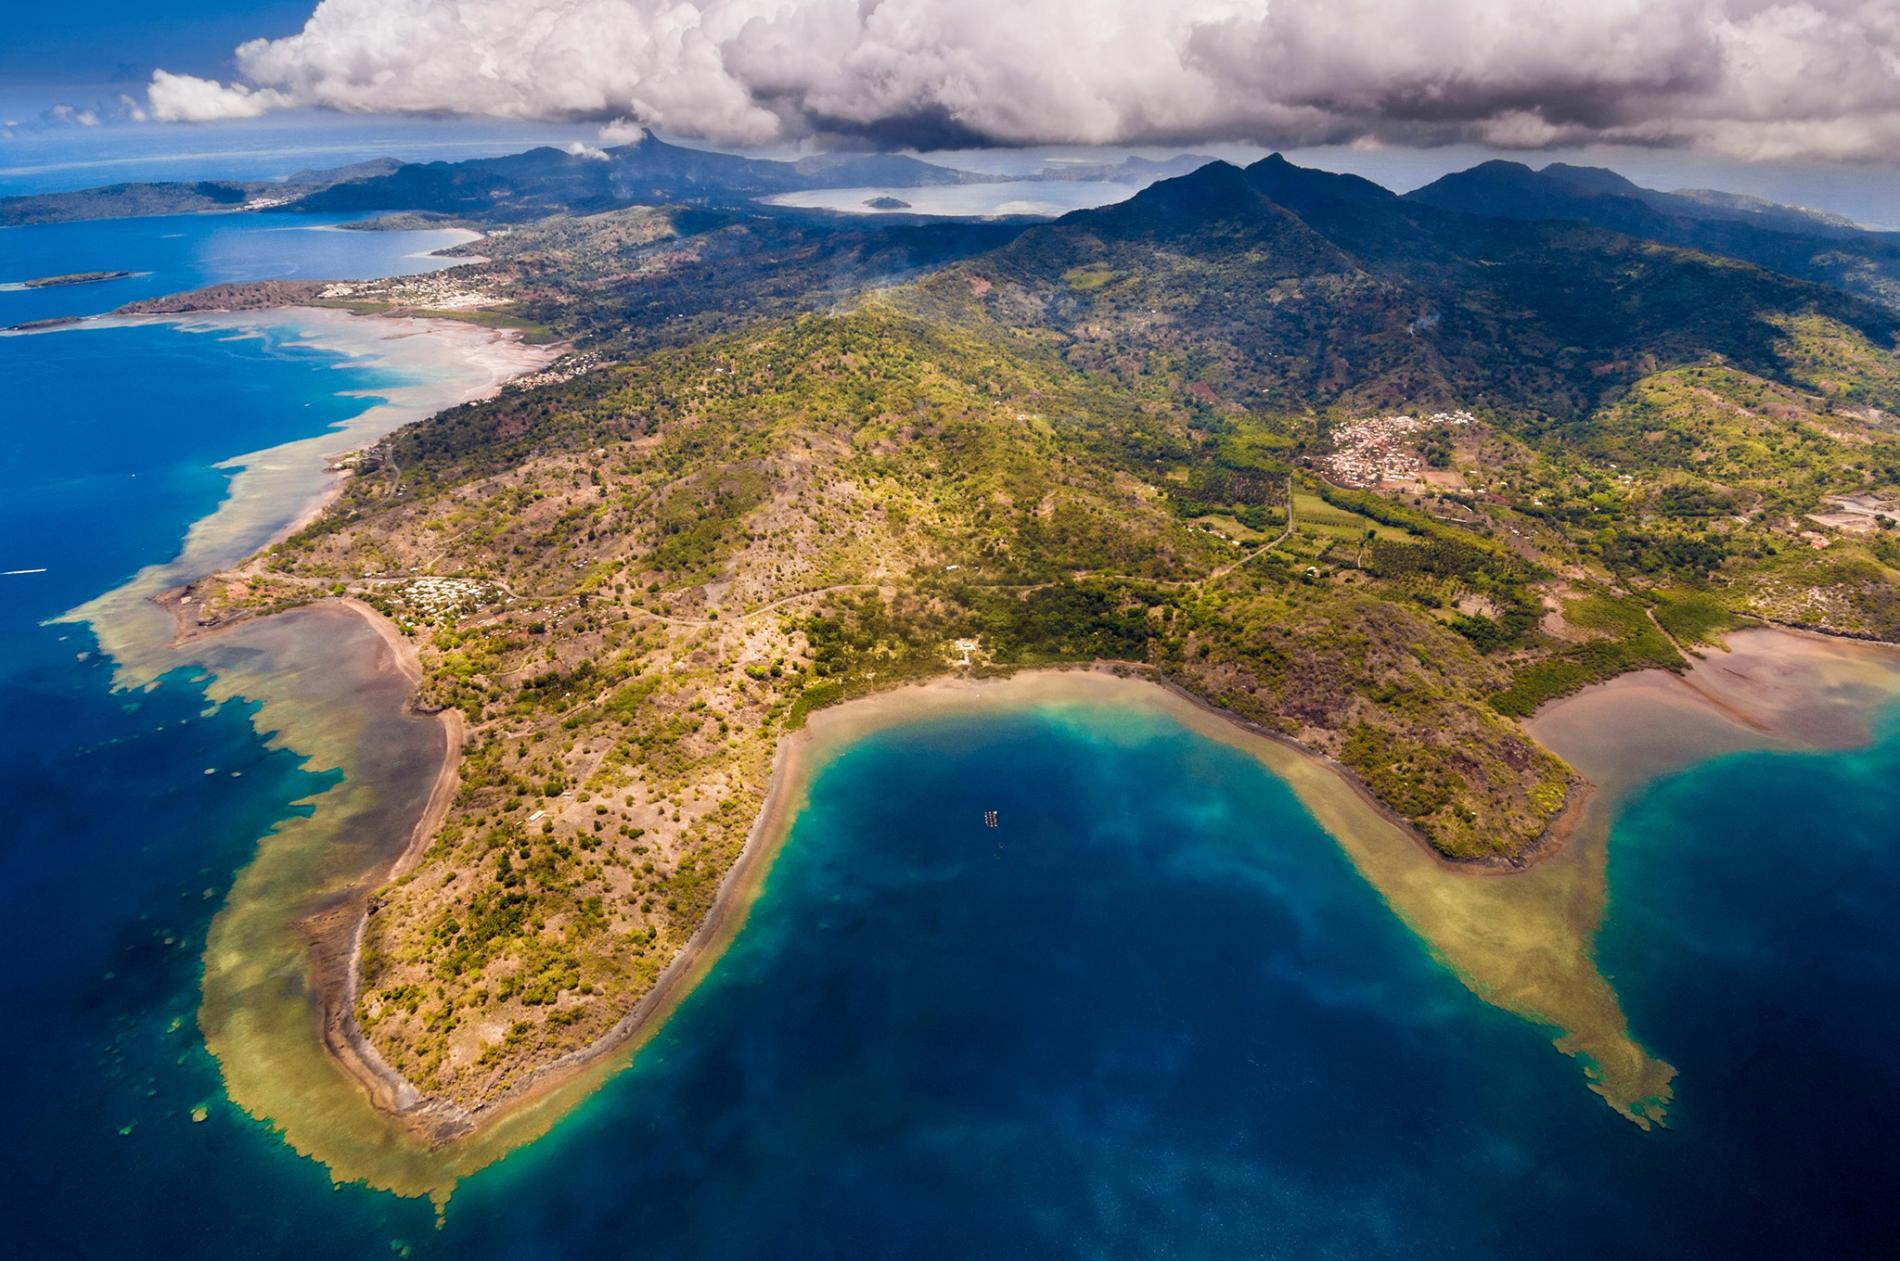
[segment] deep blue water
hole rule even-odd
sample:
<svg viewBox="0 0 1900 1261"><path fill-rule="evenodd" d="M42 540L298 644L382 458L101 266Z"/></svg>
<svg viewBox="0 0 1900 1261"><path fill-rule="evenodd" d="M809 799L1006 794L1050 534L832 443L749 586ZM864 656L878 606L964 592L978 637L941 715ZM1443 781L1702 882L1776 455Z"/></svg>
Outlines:
<svg viewBox="0 0 1900 1261"><path fill-rule="evenodd" d="M1900 1080L1892 1055L1900 994L1893 909L1900 882L1891 809L1900 738L1844 757L1737 757L1670 780L1632 805L1612 853L1613 907L1604 952L1644 1037L1683 1071L1672 1130L1643 1134L1601 1105L1540 1031L1481 1004L1427 958L1283 787L1243 756L1157 719L1030 716L930 723L863 742L824 774L740 942L639 1063L554 1136L470 1181L453 1202L443 1240L449 1254L533 1257L551 1246L638 1256L1877 1256L1891 1248L1900 1219L1891 1190ZM1810 854L1824 837L1830 852L1790 878L1790 846ZM991 834L977 816L998 807L1006 826Z"/></svg>
<svg viewBox="0 0 1900 1261"><path fill-rule="evenodd" d="M335 393L378 383L313 351L142 327L1 340L0 569L47 566L49 573L0 578L0 990L8 1141L0 1146L0 1254L39 1257L377 1256L544 1257L1874 1256L1892 1252L1900 1028L1900 730L1854 754L1730 757L1658 784L1631 803L1616 828L1603 956L1642 1040L1681 1071L1671 1130L1644 1135L1596 1100L1544 1032L1484 1005L1429 959L1278 781L1240 754L1142 714L1050 712L923 723L861 741L822 774L743 935L636 1063L548 1136L463 1184L438 1231L428 1205L342 1187L226 1102L193 1020L204 928L259 833L323 781L258 743L238 706L207 714L201 687L179 674L151 693L115 694L84 630L40 622L172 552L224 491L216 460L321 429L363 403Z"/></svg>

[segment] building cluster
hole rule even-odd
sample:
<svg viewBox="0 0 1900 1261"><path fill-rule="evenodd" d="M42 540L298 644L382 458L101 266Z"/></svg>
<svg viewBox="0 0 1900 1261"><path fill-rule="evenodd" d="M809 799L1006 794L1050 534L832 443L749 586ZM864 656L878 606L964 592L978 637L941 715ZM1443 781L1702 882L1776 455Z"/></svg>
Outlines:
<svg viewBox="0 0 1900 1261"><path fill-rule="evenodd" d="M573 379L600 366L607 361L600 353L590 351L564 355L542 370L516 377L508 385L513 389L530 389L557 384Z"/></svg>
<svg viewBox="0 0 1900 1261"><path fill-rule="evenodd" d="M422 577L402 585L403 600L421 617L435 619L446 615L470 611L489 601L494 593L491 584L473 579L446 577Z"/></svg>
<svg viewBox="0 0 1900 1261"><path fill-rule="evenodd" d="M481 309L501 304L504 299L471 286L466 278L455 274L467 269L452 268L438 272L412 276L366 281L333 283L322 289L320 296L328 300L375 301L401 307L440 311L464 311Z"/></svg>
<svg viewBox="0 0 1900 1261"><path fill-rule="evenodd" d="M1420 416L1402 415L1357 419L1335 427L1332 432L1332 451L1320 460L1323 471L1337 484L1350 487L1370 487L1393 481L1410 481L1418 477L1424 465L1411 441L1414 434L1440 426L1461 426L1473 423L1476 418L1464 410Z"/></svg>

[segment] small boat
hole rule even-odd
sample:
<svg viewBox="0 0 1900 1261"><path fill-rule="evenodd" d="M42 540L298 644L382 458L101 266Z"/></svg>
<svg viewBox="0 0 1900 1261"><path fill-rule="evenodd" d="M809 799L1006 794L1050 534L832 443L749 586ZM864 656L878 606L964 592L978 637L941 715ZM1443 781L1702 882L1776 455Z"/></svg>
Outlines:
<svg viewBox="0 0 1900 1261"><path fill-rule="evenodd" d="M983 817L985 826L993 829L998 827L998 812L994 810L990 810L985 812Z"/></svg>

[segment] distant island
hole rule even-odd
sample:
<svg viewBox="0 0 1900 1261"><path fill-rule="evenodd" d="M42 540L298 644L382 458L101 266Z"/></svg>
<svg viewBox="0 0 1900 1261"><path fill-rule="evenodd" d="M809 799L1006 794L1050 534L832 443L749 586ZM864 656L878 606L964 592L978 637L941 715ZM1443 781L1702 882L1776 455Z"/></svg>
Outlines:
<svg viewBox="0 0 1900 1261"><path fill-rule="evenodd" d="M72 326L83 322L82 317L68 316L60 316L22 322L1 327L0 332L16 333L44 331Z"/></svg>
<svg viewBox="0 0 1900 1261"><path fill-rule="evenodd" d="M910 209L911 203L890 195L883 195L865 200L862 204L869 209L884 211Z"/></svg>
<svg viewBox="0 0 1900 1261"><path fill-rule="evenodd" d="M71 273L28 279L21 284L21 288L36 289L91 284L129 278L137 274L131 271L115 270Z"/></svg>

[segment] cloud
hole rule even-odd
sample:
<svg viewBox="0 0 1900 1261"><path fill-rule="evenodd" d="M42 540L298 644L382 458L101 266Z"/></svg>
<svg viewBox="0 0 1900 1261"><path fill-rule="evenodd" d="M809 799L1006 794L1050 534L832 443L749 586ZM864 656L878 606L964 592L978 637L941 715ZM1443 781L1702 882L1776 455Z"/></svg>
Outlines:
<svg viewBox="0 0 1900 1261"><path fill-rule="evenodd" d="M157 118L239 117L290 104L356 111L482 114L513 118L596 120L612 128L646 129L742 146L828 136L887 146L1066 143L1169 144L1226 140L1273 144L1478 142L1528 148L1593 141L1694 146L1740 156L1890 158L1900 150L1900 6L1886 0L1381 0L593 0L321 0L299 34L243 44L235 54L242 81L228 85L159 71L149 92Z"/></svg>
<svg viewBox="0 0 1900 1261"><path fill-rule="evenodd" d="M290 105L294 102L284 94L269 88L254 89L241 84L227 85L190 75L174 74L161 69L154 72L147 94L151 116L161 121L176 122L204 122L256 117L272 109Z"/></svg>
<svg viewBox="0 0 1900 1261"><path fill-rule="evenodd" d="M629 119L619 118L600 126L598 134L603 144L610 146L620 146L635 143L643 139L648 129Z"/></svg>
<svg viewBox="0 0 1900 1261"><path fill-rule="evenodd" d="M45 113L45 117L52 121L73 125L88 127L98 126L99 118L95 110L76 107L70 104L60 103L52 106Z"/></svg>

